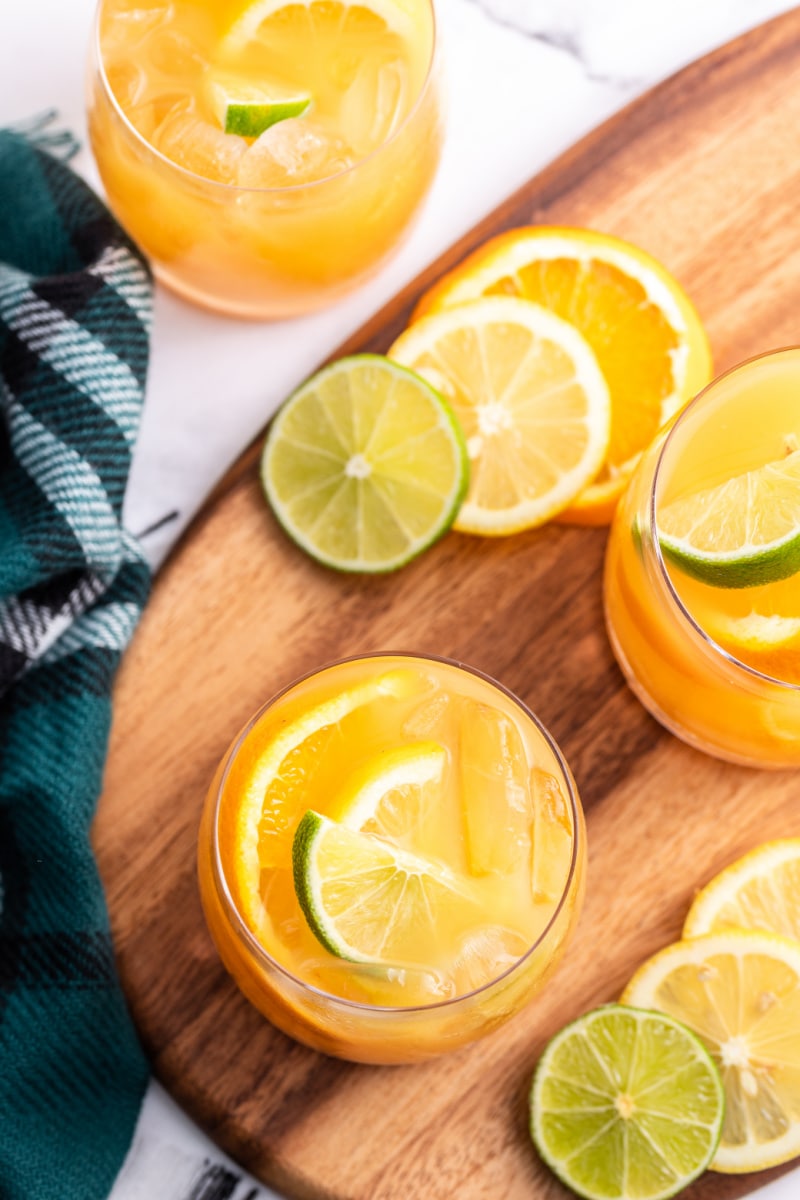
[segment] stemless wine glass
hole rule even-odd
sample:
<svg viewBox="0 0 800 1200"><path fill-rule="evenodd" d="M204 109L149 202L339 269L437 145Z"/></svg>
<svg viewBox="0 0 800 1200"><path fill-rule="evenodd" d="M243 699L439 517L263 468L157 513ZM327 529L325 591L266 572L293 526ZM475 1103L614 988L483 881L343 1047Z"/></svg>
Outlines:
<svg viewBox="0 0 800 1200"><path fill-rule="evenodd" d="M198 841L199 888L208 926L226 968L249 1000L278 1028L315 1049L356 1062L403 1063L430 1058L482 1037L513 1015L545 985L562 956L581 909L585 874L585 830L578 794L567 764L547 731L521 702L485 675L448 660L395 653L344 660L305 677L280 693L253 717L228 750L209 789ZM304 913L297 854L309 845L296 830L308 822L307 808L338 815L331 836L335 839L367 838L370 854L399 853L404 872L428 864L436 877L421 909L412 882L376 924L372 898L385 879L384 868L356 873L353 905L341 873L334 875L333 903L341 903L346 921L365 919L365 935L381 943L376 957L341 956L331 939L346 935L330 923L322 945ZM385 930L396 920L403 926L403 960L385 959ZM341 797L356 795L359 833L352 835ZM437 956L430 956L429 914L440 940Z"/></svg>
<svg viewBox="0 0 800 1200"><path fill-rule="evenodd" d="M96 161L111 207L124 227L151 260L158 278L185 298L218 311L254 318L287 317L327 305L374 273L401 241L431 184L440 156L442 131L433 0L365 0L364 4L324 0L197 0L100 0L93 41L89 95L89 131ZM228 134L210 108L220 89L242 89L234 74L244 62L254 78L248 48L268 21L275 77L290 59L295 77L305 69L317 86L308 114L276 124L254 140ZM343 112L362 140L356 149L339 138L334 125ZM342 101L324 126L314 116L332 96ZM380 39L390 38L399 59L387 62ZM327 25L333 10L349 41Z"/></svg>
<svg viewBox="0 0 800 1200"><path fill-rule="evenodd" d="M691 745L731 761L755 766L800 767L800 562L778 550L782 564L750 567L727 566L716 579L684 562L659 541L668 505L687 497L708 542L725 523L740 530L750 520L753 534L770 519L767 510L748 510L747 492L755 496L761 471L768 464L780 490L773 499L779 510L800 512L800 348L761 355L734 368L701 392L645 454L618 509L610 537L605 568L605 601L607 624L613 650L632 690L657 719ZM773 483L767 479L767 504Z"/></svg>

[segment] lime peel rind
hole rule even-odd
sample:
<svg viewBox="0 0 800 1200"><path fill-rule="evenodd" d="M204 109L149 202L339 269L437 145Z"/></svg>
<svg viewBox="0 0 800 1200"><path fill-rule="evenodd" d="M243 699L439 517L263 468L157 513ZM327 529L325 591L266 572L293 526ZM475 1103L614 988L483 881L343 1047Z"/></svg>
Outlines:
<svg viewBox="0 0 800 1200"><path fill-rule="evenodd" d="M382 966L395 965L387 955L366 952L351 944L338 929L335 916L326 910L318 859L318 855L326 839L332 836L342 841L362 856L361 868L353 875L351 892L364 891L364 862L368 864L371 891L359 906L358 916L373 930L376 917L388 918L392 914L384 911L383 895L391 884L391 875L400 875L436 883L439 889L448 889L454 897L458 889L458 881L443 864L430 862L374 836L356 831L312 810L308 810L301 819L296 830L292 848L292 866L296 896L311 930L323 946L336 957L351 962ZM382 884L377 877L382 871L387 877ZM346 907L343 914L346 919L350 909ZM388 927L384 922L384 936Z"/></svg>
<svg viewBox="0 0 800 1200"><path fill-rule="evenodd" d="M286 119L301 117L310 107L311 96L305 96L278 101L269 101L262 103L253 103L229 101L225 107L224 133L248 138L256 138L274 125Z"/></svg>
<svg viewBox="0 0 800 1200"><path fill-rule="evenodd" d="M800 451L794 451L784 458L732 477L721 484L673 501L664 506L657 519L659 545L663 555L688 575L711 586L736 589L768 585L800 573ZM781 536L754 542L750 536L750 530L764 531L788 530ZM731 547L739 529L747 535ZM720 549L714 548L727 536L727 545Z"/></svg>
<svg viewBox="0 0 800 1200"><path fill-rule="evenodd" d="M718 588L735 589L761 586L781 581L800 572L800 532L795 532L766 548L747 553L735 552L713 556L702 556L688 548L684 540L673 539L662 533L659 538L662 555L687 574L699 581Z"/></svg>
<svg viewBox="0 0 800 1200"><path fill-rule="evenodd" d="M796 1039L800 1024L800 943L795 939L766 931L732 928L671 943L640 965L622 994L622 1003L679 1011L686 1025L696 1027L701 1039L718 1046L712 1053L725 1064L725 1091L735 1099L727 1107L741 1119L734 1122L735 1139L727 1138L725 1126L710 1169L725 1174L746 1174L786 1163L800 1154L800 1121L796 1116L796 1086L789 1101L774 1088L785 1066L791 1089L791 1069L797 1058ZM759 1121L753 1122L751 1114L770 1110L773 1129L783 1129L773 1137L760 1138ZM718 999L712 1004L713 989L719 993L721 974L729 964L725 1013ZM686 971L708 973L699 991L685 984ZM771 964L772 984L762 982L765 961ZM780 987L774 987L776 966L781 980ZM766 1024L762 1004L770 1015Z"/></svg>

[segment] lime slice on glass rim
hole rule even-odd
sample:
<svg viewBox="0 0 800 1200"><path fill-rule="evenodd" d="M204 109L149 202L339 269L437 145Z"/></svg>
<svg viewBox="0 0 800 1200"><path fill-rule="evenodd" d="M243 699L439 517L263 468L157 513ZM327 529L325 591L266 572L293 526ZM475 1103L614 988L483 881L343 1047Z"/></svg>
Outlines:
<svg viewBox="0 0 800 1200"><path fill-rule="evenodd" d="M734 477L721 484L675 500L659 509L657 519L659 542L664 556L687 574L714 587L740 588L769 584L791 576L800 571L800 450L795 450L784 458Z"/></svg>
<svg viewBox="0 0 800 1200"><path fill-rule="evenodd" d="M269 93L265 90L236 83L229 84L215 80L209 86L212 109L225 133L255 139L272 126L283 120L302 116L311 105L312 97L308 92L282 96Z"/></svg>
<svg viewBox="0 0 800 1200"><path fill-rule="evenodd" d="M326 949L336 957L354 962L384 966L435 961L442 925L451 930L458 922L466 928L480 913L464 882L443 864L415 855L379 837L353 830L310 809L303 815L295 834L292 857L295 891L311 930Z"/></svg>
<svg viewBox="0 0 800 1200"><path fill-rule="evenodd" d="M567 1186L587 1200L665 1200L682 1190L711 1163L720 1138L724 1113L724 1094L719 1074L709 1053L693 1033L669 1015L618 1005L608 1005L592 1011L561 1030L547 1045L535 1073L531 1093L531 1135L543 1160Z"/></svg>
<svg viewBox="0 0 800 1200"><path fill-rule="evenodd" d="M405 368L378 355L363 354L338 360L309 379L287 400L272 424L262 456L262 480L267 499L284 530L301 548L323 564L344 571L373 573L393 571L420 554L452 525L467 490L469 470L464 436L447 403L427 382Z"/></svg>

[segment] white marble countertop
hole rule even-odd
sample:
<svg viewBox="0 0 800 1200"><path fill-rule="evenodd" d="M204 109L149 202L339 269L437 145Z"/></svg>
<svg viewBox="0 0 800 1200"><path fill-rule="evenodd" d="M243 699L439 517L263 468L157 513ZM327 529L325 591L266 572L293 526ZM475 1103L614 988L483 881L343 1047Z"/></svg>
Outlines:
<svg viewBox="0 0 800 1200"><path fill-rule="evenodd" d="M269 324L238 322L196 310L159 289L146 408L129 489L126 518L133 532L142 532L177 513L143 542L155 568L224 470L258 431L290 390L419 270L525 180L598 123L655 82L738 33L795 5L782 0L515 0L435 0L447 67L448 131L440 173L413 234L393 263L359 292L328 311L302 319ZM58 107L65 124L85 139L84 102L85 59L94 0L5 0L0 17L0 126L47 108ZM132 1150L113 1192L113 1200L249 1200L267 1195L235 1171L154 1083L148 1095ZM799 1170L758 1192L762 1200L795 1200L800 1192ZM75 166L97 185L89 154L84 149Z"/></svg>

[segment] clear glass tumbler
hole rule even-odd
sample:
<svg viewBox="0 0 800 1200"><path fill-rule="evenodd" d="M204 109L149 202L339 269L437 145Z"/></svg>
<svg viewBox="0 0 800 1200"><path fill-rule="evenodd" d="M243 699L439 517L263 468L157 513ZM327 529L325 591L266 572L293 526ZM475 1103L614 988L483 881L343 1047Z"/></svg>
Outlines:
<svg viewBox="0 0 800 1200"><path fill-rule="evenodd" d="M409 655L374 655L333 664L291 685L262 708L237 737L221 763L208 793L198 843L199 884L207 924L225 966L246 997L278 1028L315 1049L334 1056L367 1063L405 1063L430 1058L480 1038L512 1016L546 984L560 960L577 921L584 890L586 851L583 817L574 780L557 746L531 711L488 676L447 660ZM455 815L456 840L463 841L464 756L478 756L478 777L487 794L473 794L468 818L480 822L481 878L470 881L497 899L508 885L505 908L516 912L518 894L534 915L529 940L498 941L498 926L480 909L481 928L457 946L492 950L476 977L474 963L456 956L456 975L427 966L349 961L325 949L308 930L294 891L291 838L305 808L337 804L336 796L374 763L393 761L409 746L428 755L439 744L448 762L435 794L443 810L415 816L409 828L414 841L423 819L444 853L452 850L449 820ZM503 805L496 805L498 780L516 805L521 791L509 776L524 761L526 805L508 813L513 829L504 827ZM525 843L527 858L515 858L514 878L496 873L513 838ZM396 831L406 803L415 803L414 790L399 783L391 794L401 807L389 810ZM248 833L247 807L256 795L258 833ZM524 749L512 765L507 749L510 731ZM409 938L425 941L413 921ZM470 745L459 750L459 729Z"/></svg>
<svg viewBox="0 0 800 1200"><path fill-rule="evenodd" d="M647 709L667 728L697 748L734 762L763 767L800 767L800 571L791 570L776 580L727 572L727 586L711 586L684 569L661 548L658 532L667 505L684 497L704 496L696 511L711 531L763 520L765 513L748 512L741 480L771 463L790 464L779 504L800 504L800 349L786 349L761 356L738 365L701 392L645 454L618 509L609 540L605 570L605 609L610 642L629 685Z"/></svg>
<svg viewBox="0 0 800 1200"><path fill-rule="evenodd" d="M363 156L338 167L335 153L322 177L285 186L245 186L204 176L195 166L193 138L208 139L211 154L229 152L212 143L211 126L187 123L186 143L170 158L145 137L131 118L135 96L150 96L147 72L164 69L162 94L139 104L156 133L186 109L192 115L207 92L210 64L197 61L199 53L180 27L166 29L171 41L144 52L148 15L177 8L150 0L129 7L126 0L100 0L91 53L88 111L90 138L98 169L112 210L151 261L158 278L184 298L217 311L250 318L279 318L297 315L328 305L376 272L403 240L433 180L442 147L442 120L433 0L383 0L382 8L397 8L416 68L410 75L417 90L384 141ZM243 9L238 0L183 0L180 9L188 23L196 12L223 27ZM106 20L113 5L115 19L113 48ZM171 92L173 76L189 94ZM311 53L300 40L297 54ZM324 10L324 0L310 0ZM252 9L265 7L255 0Z"/></svg>

